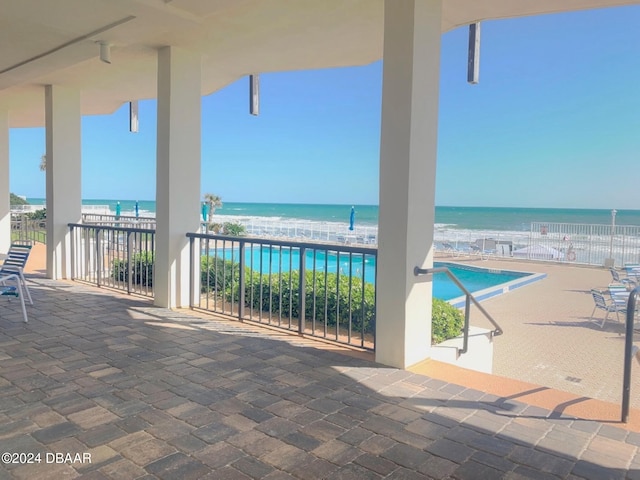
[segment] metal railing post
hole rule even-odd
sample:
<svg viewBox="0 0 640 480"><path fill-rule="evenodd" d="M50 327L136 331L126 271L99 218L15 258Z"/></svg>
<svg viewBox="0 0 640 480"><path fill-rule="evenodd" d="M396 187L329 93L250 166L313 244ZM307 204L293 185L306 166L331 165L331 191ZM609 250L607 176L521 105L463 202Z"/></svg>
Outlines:
<svg viewBox="0 0 640 480"><path fill-rule="evenodd" d="M239 250L239 274L238 311L238 316L241 321L243 320L245 313L245 293L246 289L245 282L245 261L246 241L240 241Z"/></svg>
<svg viewBox="0 0 640 480"><path fill-rule="evenodd" d="M627 306L625 337L624 364L621 418L622 423L627 423L629 415L630 403L631 371L633 352L634 319L637 300L637 296L640 291L640 287L636 287L630 294Z"/></svg>
<svg viewBox="0 0 640 480"><path fill-rule="evenodd" d="M300 257L299 261L299 318L298 333L303 334L305 330L306 297L306 267L305 263L306 257L306 247L300 247L299 252Z"/></svg>
<svg viewBox="0 0 640 480"><path fill-rule="evenodd" d="M470 321L470 313L471 301L470 296L468 293L465 297L465 317L463 343L463 349L458 353L463 354L467 353L468 347L468 341Z"/></svg>
<svg viewBox="0 0 640 480"><path fill-rule="evenodd" d="M70 233L71 263L71 280L75 280L76 276L76 261L75 263L76 255L76 247L74 227L70 225Z"/></svg>
<svg viewBox="0 0 640 480"><path fill-rule="evenodd" d="M189 237L189 253L190 257L189 258L189 308L192 309L194 305L194 269L195 271L194 264L194 256L195 240L193 237Z"/></svg>
<svg viewBox="0 0 640 480"><path fill-rule="evenodd" d="M132 233L131 231L127 231L127 248L126 252L127 284L127 293L130 294L132 290L132 280L133 272L131 259L132 261L131 254L131 250L133 249Z"/></svg>
<svg viewBox="0 0 640 480"><path fill-rule="evenodd" d="M96 282L98 287L102 286L101 285L102 265L100 250L100 229L96 227L95 232L96 254Z"/></svg>

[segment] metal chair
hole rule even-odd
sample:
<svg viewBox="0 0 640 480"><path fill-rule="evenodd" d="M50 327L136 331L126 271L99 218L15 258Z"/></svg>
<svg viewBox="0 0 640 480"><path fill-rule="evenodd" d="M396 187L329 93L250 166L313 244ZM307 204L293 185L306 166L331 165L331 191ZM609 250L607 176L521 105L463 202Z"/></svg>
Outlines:
<svg viewBox="0 0 640 480"><path fill-rule="evenodd" d="M628 276L625 278L621 278L619 272L613 268L610 268L610 272L612 276L613 281L619 283L625 284L627 286L634 288L637 286L637 281L633 278L629 278Z"/></svg>
<svg viewBox="0 0 640 480"><path fill-rule="evenodd" d="M602 292L594 289L591 292L595 305L590 317L593 320L596 310L602 310L606 313L599 328L603 328L611 313L615 313L617 321L620 322L619 313L623 313L626 314L626 305L622 303L612 300L608 302Z"/></svg>
<svg viewBox="0 0 640 480"><path fill-rule="evenodd" d="M0 267L0 277L14 274L18 276L29 301L32 306L33 302L24 276L23 271L28 259L31 249L31 245L26 245L12 244L3 263ZM3 283L0 279L0 285Z"/></svg>
<svg viewBox="0 0 640 480"><path fill-rule="evenodd" d="M26 324L28 320L24 299L22 288L22 282L18 274L8 274L10 275L0 276L0 296L7 297L15 297L20 300L24 321ZM7 283L15 283L15 285L7 285Z"/></svg>

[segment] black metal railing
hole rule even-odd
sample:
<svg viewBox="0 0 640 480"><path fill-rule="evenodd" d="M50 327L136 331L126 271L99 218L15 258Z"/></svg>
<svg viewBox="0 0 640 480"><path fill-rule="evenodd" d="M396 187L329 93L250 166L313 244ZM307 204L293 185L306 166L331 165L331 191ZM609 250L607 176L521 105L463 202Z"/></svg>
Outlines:
<svg viewBox="0 0 640 480"><path fill-rule="evenodd" d="M464 315L465 321L463 331L463 347L459 352L459 354L465 354L468 350L468 341L470 322L470 311L471 303L473 303L480 311L492 324L496 328L491 332L495 336L501 335L503 331L502 329L489 313L482 306L472 294L447 267L437 267L424 269L419 267L414 267L414 276L435 274L436 273L445 273L458 287L465 294L465 310Z"/></svg>
<svg viewBox="0 0 640 480"><path fill-rule="evenodd" d="M153 296L153 278L155 254L155 230L151 229L81 224L70 223L69 226L71 234L71 261L72 279L99 286L104 286L123 291L151 297Z"/></svg>
<svg viewBox="0 0 640 480"><path fill-rule="evenodd" d="M193 233L187 233L191 246L191 282L190 295L193 308L234 316L244 321L250 321L368 349L374 349L376 298L375 284L377 249L373 248L332 245Z"/></svg>

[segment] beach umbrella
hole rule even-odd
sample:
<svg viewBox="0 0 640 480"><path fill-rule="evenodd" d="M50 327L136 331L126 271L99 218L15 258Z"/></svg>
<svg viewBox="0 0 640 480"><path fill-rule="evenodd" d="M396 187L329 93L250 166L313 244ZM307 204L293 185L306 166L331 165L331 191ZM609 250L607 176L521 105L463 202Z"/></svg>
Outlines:
<svg viewBox="0 0 640 480"><path fill-rule="evenodd" d="M354 230L355 218L355 209L353 205L351 208L349 224L349 230L353 231Z"/></svg>
<svg viewBox="0 0 640 480"><path fill-rule="evenodd" d="M202 218L203 222L206 222L208 217L208 212L209 208L207 203L203 201L202 206L201 212L202 214Z"/></svg>
<svg viewBox="0 0 640 480"><path fill-rule="evenodd" d="M139 216L139 203L137 200L135 203L135 217L138 218Z"/></svg>
<svg viewBox="0 0 640 480"><path fill-rule="evenodd" d="M118 219L120 217L121 213L121 207L120 202L117 202L115 210L115 215Z"/></svg>

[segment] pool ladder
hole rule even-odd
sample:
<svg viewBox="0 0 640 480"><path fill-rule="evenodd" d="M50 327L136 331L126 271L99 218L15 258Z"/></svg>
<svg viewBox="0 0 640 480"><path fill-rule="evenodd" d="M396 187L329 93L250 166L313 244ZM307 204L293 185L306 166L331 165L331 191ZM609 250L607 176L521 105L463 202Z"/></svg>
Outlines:
<svg viewBox="0 0 640 480"><path fill-rule="evenodd" d="M424 269L416 266L414 269L414 275L417 276L428 275L436 273L446 273L449 278L456 284L465 295L465 320L463 334L463 348L459 350L459 354L467 353L468 349L469 323L471 302L480 310L480 311L492 324L495 328L492 332L493 336L503 335L503 330L488 312L481 305L473 295L447 267L436 267Z"/></svg>

